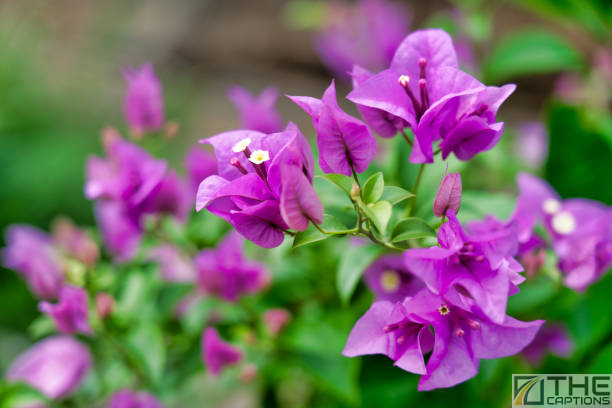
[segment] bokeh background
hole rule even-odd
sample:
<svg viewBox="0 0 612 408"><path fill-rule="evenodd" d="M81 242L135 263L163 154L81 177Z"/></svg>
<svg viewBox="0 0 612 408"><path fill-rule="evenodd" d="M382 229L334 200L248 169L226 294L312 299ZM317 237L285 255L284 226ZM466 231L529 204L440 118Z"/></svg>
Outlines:
<svg viewBox="0 0 612 408"><path fill-rule="evenodd" d="M101 153L100 130L110 124L126 132L121 107L124 85L122 69L151 61L164 86L167 118L180 123L180 135L160 153L179 167L184 153L198 140L238 126L237 114L225 95L230 85L237 84L257 93L269 85L276 85L282 94L320 96L332 77L313 49L313 30L325 2L266 0L97 1L89 0L6 0L0 2L0 230L13 223L29 223L46 229L57 214L67 215L81 225L94 225L92 209L82 194L86 156ZM513 194L515 172L525 169L542 175L565 197L589 197L612 205L612 126L611 111L612 67L600 55L612 56L612 6L608 0L441 1L403 1L412 11L412 29L435 26L469 36L479 53L477 70L488 85L512 81L519 87L500 112L508 127L500 147L473 160L463 171L465 187ZM361 373L348 380L346 388L332 372L345 377L348 366L334 367L322 394L316 406L354 405L356 400L346 396L355 390L353 380L358 382L363 406L375 406L381 397L386 406L405 406L427 400L427 406L472 403L503 405L510 395L499 396L498 387L508 389L509 374L525 368L520 361L483 363L479 378L450 390L420 396L415 390L416 377L391 367L388 359L365 357ZM579 354L569 362L553 358L543 370L569 372L612 371L610 296L612 285L609 276L584 295L568 294L572 313L571 330L579 345ZM0 268L0 373L28 340L27 329L36 316L36 301L15 273ZM551 148L536 167L522 161L520 122L540 121L548 131ZM296 122L306 135L313 136L310 119L283 96L276 106L285 119ZM517 300L511 299L511 309L521 311L526 302L547 302L546 287ZM353 114L356 109L340 97L341 106ZM338 95L346 95L350 86L340 82Z"/></svg>

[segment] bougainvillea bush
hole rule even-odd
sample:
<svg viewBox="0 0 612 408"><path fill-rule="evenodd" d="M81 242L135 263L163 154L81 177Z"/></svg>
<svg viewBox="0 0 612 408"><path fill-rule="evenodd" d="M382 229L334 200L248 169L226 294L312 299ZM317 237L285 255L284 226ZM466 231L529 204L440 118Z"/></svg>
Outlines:
<svg viewBox="0 0 612 408"><path fill-rule="evenodd" d="M491 49L485 38L465 30L467 16L456 10L446 27L409 30L410 11L402 5L375 0L363 0L345 9L318 9L329 14L314 36L314 46L336 77L317 95L286 95L313 124L299 127L274 109L281 90L271 87L256 95L237 85L227 91L243 127L204 137L186 153L182 167L173 169L160 151L181 137L180 125L165 116L162 81L150 63L124 70L125 92L122 109L128 127L123 133L112 126L100 130L104 155L86 158L84 193L95 213L96 226L79 226L61 216L46 231L19 223L6 228L2 264L19 275L39 302L40 315L29 327L33 344L10 363L0 384L1 407L83 406L138 407L245 406L404 406L422 404L446 406L450 401L491 406L508 405L510 374L532 372L597 372L612 368L609 322L612 255L612 209L594 192L577 197L541 178L544 163L549 174L560 171L554 129L583 103L592 79L607 87L610 106L611 53L603 48L595 67L560 79L559 92L566 99L551 109L549 129L541 122L504 121L497 111L512 103L516 86L505 79L538 71L538 45L559 56L543 69L553 71L559 58L570 58L541 37L523 38L524 48L508 45ZM592 107L586 123L600 123L592 132L609 131L609 110ZM346 95L336 90L340 82L353 89ZM514 147L504 140L508 132L514 135ZM524 60L524 72L516 65L511 60Z"/></svg>

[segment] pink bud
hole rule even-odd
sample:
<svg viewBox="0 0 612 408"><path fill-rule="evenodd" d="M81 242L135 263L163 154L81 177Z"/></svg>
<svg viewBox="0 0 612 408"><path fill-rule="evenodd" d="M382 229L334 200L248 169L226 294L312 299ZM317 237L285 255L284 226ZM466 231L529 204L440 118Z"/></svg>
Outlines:
<svg viewBox="0 0 612 408"><path fill-rule="evenodd" d="M258 370L256 365L252 363L247 363L241 370L239 377L241 381L246 383L249 382L253 381L257 376L258 372Z"/></svg>
<svg viewBox="0 0 612 408"><path fill-rule="evenodd" d="M459 210L461 201L462 189L461 178L459 173L452 173L445 176L442 181L434 201L433 210L434 214L438 217L443 217L448 209L453 210L456 214Z"/></svg>
<svg viewBox="0 0 612 408"><path fill-rule="evenodd" d="M287 310L280 308L275 309L270 309L265 312L263 316L264 322L270 333L275 336L279 334L289 321L291 316Z"/></svg>
<svg viewBox="0 0 612 408"><path fill-rule="evenodd" d="M106 292L101 292L97 294L95 301L96 311L100 319L103 319L108 316L112 312L114 308L115 302L114 298Z"/></svg>

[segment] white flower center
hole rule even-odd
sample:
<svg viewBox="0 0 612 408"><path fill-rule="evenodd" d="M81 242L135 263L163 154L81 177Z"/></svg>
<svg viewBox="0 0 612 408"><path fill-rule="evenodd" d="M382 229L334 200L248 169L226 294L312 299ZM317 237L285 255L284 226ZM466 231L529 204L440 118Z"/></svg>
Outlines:
<svg viewBox="0 0 612 408"><path fill-rule="evenodd" d="M234 153L244 152L243 151L250 145L251 141L251 139L247 137L248 138L243 139L235 144L232 149Z"/></svg>
<svg viewBox="0 0 612 408"><path fill-rule="evenodd" d="M448 307L446 305L442 304L439 308L438 310L441 315L447 315L450 311Z"/></svg>
<svg viewBox="0 0 612 408"><path fill-rule="evenodd" d="M551 198L547 198L542 204L542 210L547 214L551 215L557 213L561 208L561 204L558 200Z"/></svg>
<svg viewBox="0 0 612 408"><path fill-rule="evenodd" d="M407 75L400 75L398 79L398 83L403 87L409 86L408 85L410 81L410 77Z"/></svg>
<svg viewBox="0 0 612 408"><path fill-rule="evenodd" d="M388 270L383 272L380 278L380 282L381 286L384 291L389 293L394 292L399 288L400 284L400 279L398 273L392 270Z"/></svg>
<svg viewBox="0 0 612 408"><path fill-rule="evenodd" d="M576 228L576 221L573 215L567 211L563 211L556 214L552 219L552 227L554 231L560 234L565 235L572 233Z"/></svg>
<svg viewBox="0 0 612 408"><path fill-rule="evenodd" d="M269 152L265 150L256 150L251 153L251 154L248 160L255 164L260 164L269 160L270 160Z"/></svg>

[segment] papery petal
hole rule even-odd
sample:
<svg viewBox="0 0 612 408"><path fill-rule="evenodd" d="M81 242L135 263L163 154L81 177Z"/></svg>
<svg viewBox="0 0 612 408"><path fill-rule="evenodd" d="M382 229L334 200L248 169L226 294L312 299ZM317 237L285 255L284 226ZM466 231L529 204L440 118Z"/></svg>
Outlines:
<svg viewBox="0 0 612 408"><path fill-rule="evenodd" d="M460 173L452 173L445 176L442 181L435 198L433 208L434 215L441 218L446 212L448 208L456 214L459 210L461 202L462 188Z"/></svg>
<svg viewBox="0 0 612 408"><path fill-rule="evenodd" d="M482 118L476 116L472 116L460 121L454 129L449 133L441 144L442 150L442 158L445 160L452 151L458 159L466 161L470 159L476 154L485 150L492 142L497 134L496 130L490 128L489 124Z"/></svg>
<svg viewBox="0 0 612 408"><path fill-rule="evenodd" d="M379 301L373 303L366 313L356 322L350 334L342 354L348 357L354 357L359 355L378 354L387 354L389 346L389 338L384 328L388 321L394 308L394 303L387 301Z"/></svg>
<svg viewBox="0 0 612 408"><path fill-rule="evenodd" d="M232 86L228 92L228 97L237 109L242 128L259 131L265 133L270 133L279 132L282 127L282 121L280 116L273 107L278 97L278 90L274 87L266 88L259 97L255 98L252 94L245 89L238 86Z"/></svg>
<svg viewBox="0 0 612 408"><path fill-rule="evenodd" d="M202 341L202 347L203 357L206 367L213 376L218 376L225 367L230 365L234 365L241 361L243 357L242 351L221 339L216 329L209 327L204 330Z"/></svg>
<svg viewBox="0 0 612 408"><path fill-rule="evenodd" d="M251 163L247 159L242 152L238 153L234 153L232 149L237 143L245 139L252 139L249 147L252 152L261 148L262 139L267 135L261 132L250 130L236 130L222 133L200 141L200 143L210 144L214 148L217 159L218 175L226 179L231 180L243 176L241 172L231 164L231 158L237 158L245 169L252 169Z"/></svg>
<svg viewBox="0 0 612 408"><path fill-rule="evenodd" d="M479 320L480 328L475 330L470 330L469 335L471 344L475 357L488 359L493 358L500 358L516 354L522 350L532 342L541 326L545 323L542 319L529 322L522 322L506 316L500 324L490 323L485 320Z"/></svg>
<svg viewBox="0 0 612 408"><path fill-rule="evenodd" d="M258 245L265 248L272 248L280 245L284 239L284 235L283 231L287 226L281 216L278 202L269 200L239 211L233 212L230 217L232 225L236 228L236 230L246 238Z"/></svg>
<svg viewBox="0 0 612 408"><path fill-rule="evenodd" d="M44 301L40 302L39 307L42 312L50 316L54 320L59 331L66 334L80 333L87 334L92 334L93 332L88 320L89 309L87 292L83 288L67 285L61 289L58 303L54 304Z"/></svg>
<svg viewBox="0 0 612 408"><path fill-rule="evenodd" d="M436 293L440 293L444 285L443 279L448 260L455 252L448 249L437 247L430 248L420 248L410 249L404 252L404 260L406 267L425 282L430 289Z"/></svg>
<svg viewBox="0 0 612 408"><path fill-rule="evenodd" d="M107 249L115 256L116 260L121 262L130 260L135 256L140 247L143 231L141 227L135 219L128 214L127 210L120 202L103 200L95 204L95 213L98 224L101 230L104 243Z"/></svg>
<svg viewBox="0 0 612 408"><path fill-rule="evenodd" d="M282 171L282 193L280 199L280 207L281 215L288 226L297 231L303 231L307 229L310 220L318 224L323 223L323 207L319 198L312 185L302 171L297 166L287 165Z"/></svg>
<svg viewBox="0 0 612 408"><path fill-rule="evenodd" d="M403 71L414 79L419 78L419 69L418 62L419 58L425 58L427 62L426 69L426 77L433 78L435 72L438 68L446 66L454 68L458 68L457 57L453 45L451 37L443 30L439 29L427 29L415 31L407 36L398 47L391 63L392 68Z"/></svg>

